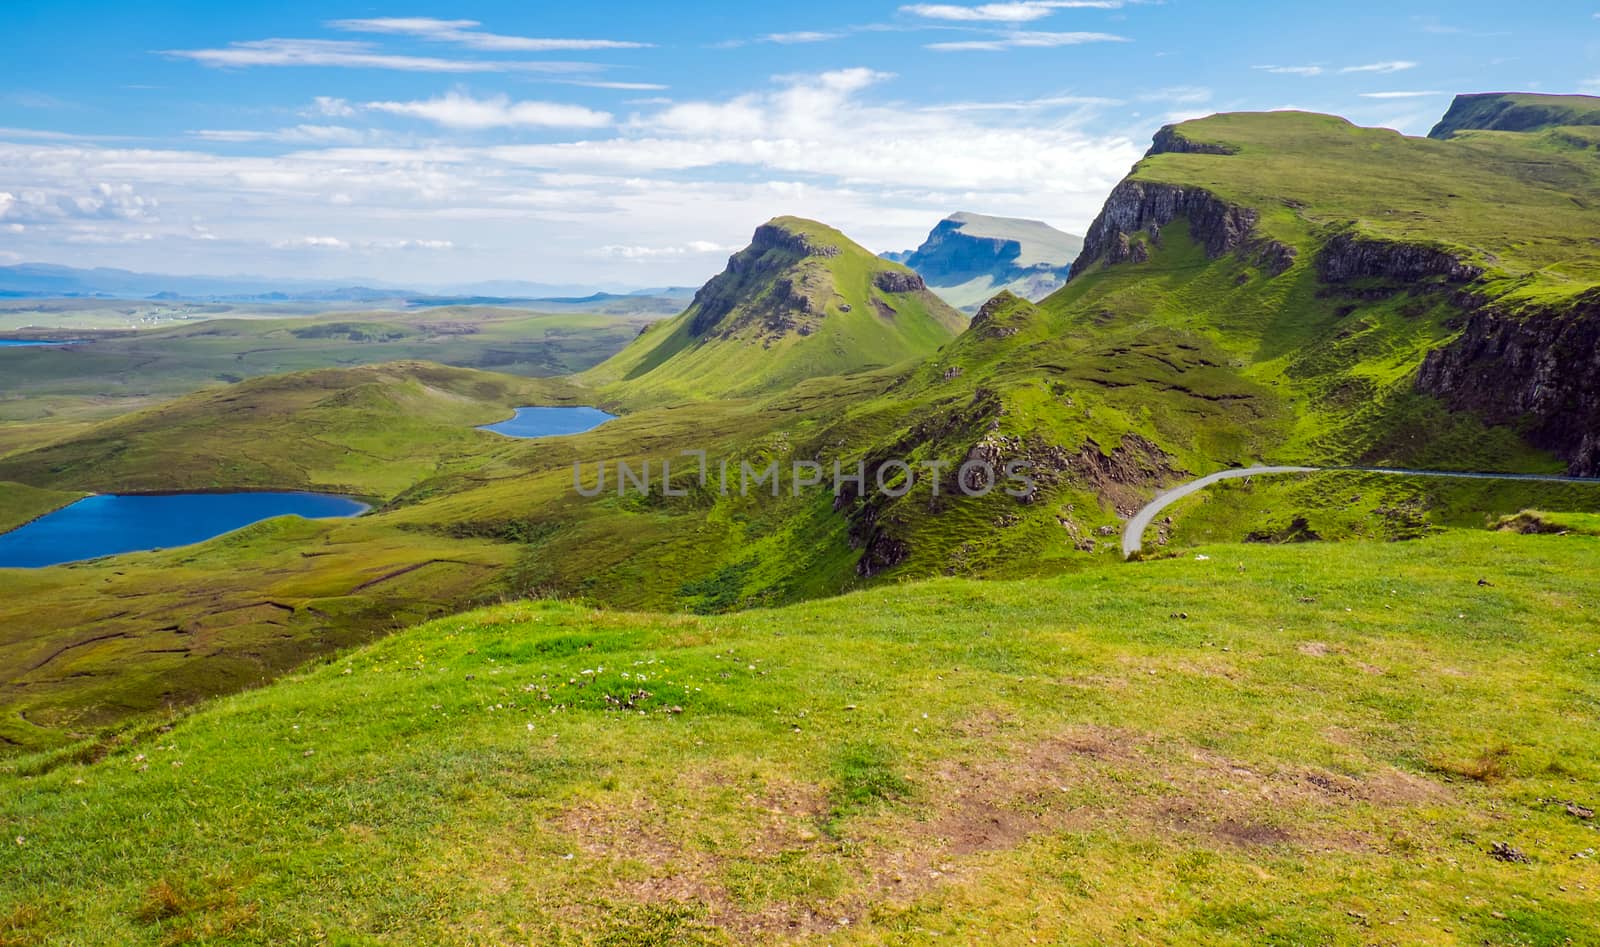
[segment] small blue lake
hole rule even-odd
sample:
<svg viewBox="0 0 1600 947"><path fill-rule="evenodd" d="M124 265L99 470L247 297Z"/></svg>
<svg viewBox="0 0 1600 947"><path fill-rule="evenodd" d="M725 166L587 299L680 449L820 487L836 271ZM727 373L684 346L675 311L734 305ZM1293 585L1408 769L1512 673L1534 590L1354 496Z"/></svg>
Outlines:
<svg viewBox="0 0 1600 947"><path fill-rule="evenodd" d="M616 417L594 407L523 407L516 409L514 418L494 424L482 426L480 429L515 438L535 438L575 434L589 431Z"/></svg>
<svg viewBox="0 0 1600 947"><path fill-rule="evenodd" d="M0 347L21 347L54 346L76 344L71 340L44 340L22 339L6 339L0 338Z"/></svg>
<svg viewBox="0 0 1600 947"><path fill-rule="evenodd" d="M249 492L241 493L155 495L96 495L79 501L0 536L0 568L33 568L128 552L172 548L200 542L276 516L295 515L313 519L353 516L368 509L365 504L343 497L301 492Z"/></svg>

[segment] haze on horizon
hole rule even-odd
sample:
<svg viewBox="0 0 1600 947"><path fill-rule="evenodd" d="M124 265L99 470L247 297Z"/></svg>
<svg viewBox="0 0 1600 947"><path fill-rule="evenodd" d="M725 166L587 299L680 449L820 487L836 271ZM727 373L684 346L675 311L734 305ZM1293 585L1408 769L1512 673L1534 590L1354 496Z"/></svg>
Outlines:
<svg viewBox="0 0 1600 947"><path fill-rule="evenodd" d="M768 217L791 213L830 222L875 251L913 248L936 221L955 210L1035 218L1079 234L1161 124L1218 111L1305 108L1421 135L1460 91L1600 92L1600 16L1588 2L1542 3L1506 23L1498 6L1475 0L1425 15L1366 0L1333 8L1287 10L1254 0L1217 7L1183 0L1065 0L940 4L814 2L801 9L708 3L694 18L662 6L624 1L580 10L482 2L460 13L297 1L246 11L25 0L7 12L12 34L0 97L0 263L41 262L183 274L364 279L417 286L508 279L602 285L699 285Z"/></svg>

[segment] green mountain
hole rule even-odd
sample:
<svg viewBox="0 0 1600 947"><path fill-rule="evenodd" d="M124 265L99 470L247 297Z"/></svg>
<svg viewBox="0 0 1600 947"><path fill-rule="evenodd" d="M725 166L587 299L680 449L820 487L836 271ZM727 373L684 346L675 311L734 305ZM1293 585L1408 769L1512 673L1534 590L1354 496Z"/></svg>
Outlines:
<svg viewBox="0 0 1600 947"><path fill-rule="evenodd" d="M700 289L689 308L676 318L649 327L623 351L581 377L612 396L632 402L689 397L745 397L780 390L802 380L893 364L928 355L961 331L966 320L927 290L921 278L903 266L880 260L836 230L812 221L782 216L758 228L750 245L730 259L727 269Z"/></svg>
<svg viewBox="0 0 1600 947"><path fill-rule="evenodd" d="M1064 283L1082 247L1082 238L1059 231L1043 222L959 212L940 222L917 250L882 254L883 258L908 265L926 280L930 289L951 305L970 313L1003 289L1028 300L1039 300Z"/></svg>
<svg viewBox="0 0 1600 947"><path fill-rule="evenodd" d="M1484 93L1456 96L1446 114L1429 133L1429 138L1448 139L1464 131L1485 130L1524 132L1571 126L1600 126L1600 97L1589 96L1518 93Z"/></svg>

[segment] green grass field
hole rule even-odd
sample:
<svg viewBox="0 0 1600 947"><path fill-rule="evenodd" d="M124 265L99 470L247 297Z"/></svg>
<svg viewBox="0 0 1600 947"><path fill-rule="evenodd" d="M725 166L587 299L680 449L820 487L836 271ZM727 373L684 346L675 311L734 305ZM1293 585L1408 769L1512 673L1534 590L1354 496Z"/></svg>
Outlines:
<svg viewBox="0 0 1600 947"><path fill-rule="evenodd" d="M929 581L770 610L711 617L612 612L559 602L519 602L407 630L271 685L83 747L10 759L0 777L0 935L9 943L373 942L736 943L758 938L826 943L933 943L981 930L992 943L1588 943L1600 937L1595 807L1600 604L1588 576L1600 539L1460 531L1407 544L1207 547L1206 555L1114 566L1026 582Z"/></svg>

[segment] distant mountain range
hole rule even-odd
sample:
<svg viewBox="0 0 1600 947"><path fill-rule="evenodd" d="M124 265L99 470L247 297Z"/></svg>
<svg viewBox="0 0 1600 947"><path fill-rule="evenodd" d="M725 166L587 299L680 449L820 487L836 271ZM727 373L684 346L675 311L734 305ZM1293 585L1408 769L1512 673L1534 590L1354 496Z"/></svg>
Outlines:
<svg viewBox="0 0 1600 947"><path fill-rule="evenodd" d="M388 284L352 285L350 281L271 278L255 276L193 276L145 273L109 268L82 269L62 265L31 263L0 267L0 298L62 298L85 297L132 299L216 301L243 303L369 303L401 301L419 304L478 303L513 301L544 301L564 303L595 302L641 296L690 298L693 287L671 287L598 293L596 287L573 284L551 284L505 280L412 289Z"/></svg>
<svg viewBox="0 0 1600 947"><path fill-rule="evenodd" d="M922 276L931 290L953 306L970 313L1004 289L1031 301L1040 300L1066 281L1071 265L1083 247L1083 238L1057 230L1040 221L959 212L940 222L917 250L881 254L886 259L905 264Z"/></svg>

